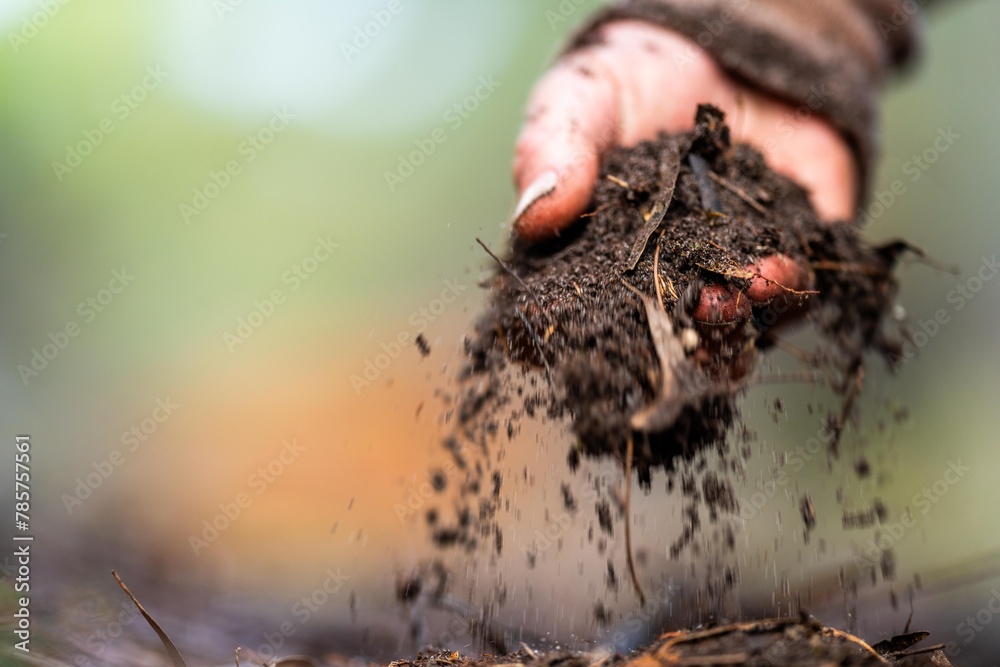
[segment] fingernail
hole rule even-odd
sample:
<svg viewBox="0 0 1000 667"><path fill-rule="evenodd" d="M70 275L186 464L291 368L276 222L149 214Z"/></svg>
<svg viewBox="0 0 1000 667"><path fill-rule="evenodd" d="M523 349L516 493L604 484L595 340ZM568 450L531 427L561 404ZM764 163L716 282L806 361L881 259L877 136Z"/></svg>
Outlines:
<svg viewBox="0 0 1000 667"><path fill-rule="evenodd" d="M551 194L554 190L558 182L558 174L554 171L550 170L541 174L532 181L524 191L519 201L512 217L512 223L516 223L532 205L542 198Z"/></svg>

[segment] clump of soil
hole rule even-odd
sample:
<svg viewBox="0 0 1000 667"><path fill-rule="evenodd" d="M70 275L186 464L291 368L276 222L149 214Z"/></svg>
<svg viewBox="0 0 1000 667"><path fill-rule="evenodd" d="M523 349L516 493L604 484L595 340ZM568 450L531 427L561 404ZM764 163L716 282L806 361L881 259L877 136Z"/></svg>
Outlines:
<svg viewBox="0 0 1000 667"><path fill-rule="evenodd" d="M735 400L746 380L732 377L745 371L755 351L772 345L772 328L790 311L809 308L806 317L825 341L815 360L834 375L839 392L849 393L867 350L898 355L902 336L883 327L897 287L891 275L893 260L906 244L873 249L850 224L825 224L818 219L801 187L768 169L760 153L746 146L731 146L721 112L707 105L699 109L695 131L613 151L605 162L591 210L559 238L540 244L516 240L491 284L492 302L467 345L471 360L465 378L498 377L509 363L545 370L546 385L523 396L528 411L544 407L550 417L570 417L580 454L623 458L629 437L636 437L635 466L643 480L652 466L671 467L676 456L688 456L704 445L720 443L736 415ZM706 285L729 285L738 300L755 275L745 267L777 252L793 259L812 273L811 290L787 290L767 305L754 308L748 321L716 326L696 324L691 316ZM484 406L478 387L462 396L459 411L467 420ZM659 225L655 216L665 200L669 205Z"/></svg>

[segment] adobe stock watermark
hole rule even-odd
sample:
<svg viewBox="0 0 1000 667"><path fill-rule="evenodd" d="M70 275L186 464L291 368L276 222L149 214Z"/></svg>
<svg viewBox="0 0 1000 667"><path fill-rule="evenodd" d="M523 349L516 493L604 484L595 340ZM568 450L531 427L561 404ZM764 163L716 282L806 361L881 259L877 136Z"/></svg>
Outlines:
<svg viewBox="0 0 1000 667"><path fill-rule="evenodd" d="M47 335L47 341L40 346L32 349L30 360L17 366L17 370L24 385L28 385L43 372L69 347L71 343L82 331L84 326L91 323L106 310L135 278L124 268L112 271L112 276L106 287L99 290L79 303L75 312L82 320L70 319L54 333L50 331Z"/></svg>
<svg viewBox="0 0 1000 667"><path fill-rule="evenodd" d="M360 395L361 391L371 385L402 353L422 333L447 310L448 306L453 303L467 290L468 286L455 279L444 281L444 287L439 296L427 305L413 312L407 319L411 329L402 331L393 339L382 343L380 347L382 351L373 357L366 358L362 372L353 374L348 378L356 395Z"/></svg>
<svg viewBox="0 0 1000 667"><path fill-rule="evenodd" d="M816 434L805 442L798 445L792 450L786 453L784 462L770 478L758 480L754 491L748 496L741 497L739 501L739 518L745 522L750 520L759 514L770 501L778 495L779 490L786 488L792 480L792 476L785 467L790 467L794 474L800 473L811 460L821 452L825 451L835 438L836 433L824 424Z"/></svg>
<svg viewBox="0 0 1000 667"><path fill-rule="evenodd" d="M363 24L355 27L351 41L340 41L339 48L348 65L373 43L404 9L403 0L390 0L382 7L370 12L370 19Z"/></svg>
<svg viewBox="0 0 1000 667"><path fill-rule="evenodd" d="M588 1L586 0L561 0L555 9L547 9L545 12L545 17L548 23L549 29L553 31L559 26L568 22L571 17Z"/></svg>
<svg viewBox="0 0 1000 667"><path fill-rule="evenodd" d="M290 613L294 620L284 620L275 631L263 633L264 643L260 644L254 651L261 664L271 664L271 661L278 657L278 652L298 631L300 627L305 626L317 612L340 593L351 577L342 573L339 567L335 570L326 569L324 581L307 594L302 596L290 609Z"/></svg>
<svg viewBox="0 0 1000 667"><path fill-rule="evenodd" d="M919 524L912 508L908 507L898 521L882 523L878 526L877 535L866 542L861 552L855 554L853 561L859 572L864 572L880 563L884 553L900 542L904 535ZM910 500L910 504L919 511L920 516L926 516L949 492L951 488L959 483L973 468L965 465L959 460L947 461L948 467L942 476L913 495Z"/></svg>
<svg viewBox="0 0 1000 667"><path fill-rule="evenodd" d="M226 16L234 11L243 4L244 0L213 0L212 6L220 21L225 20Z"/></svg>
<svg viewBox="0 0 1000 667"><path fill-rule="evenodd" d="M132 426L120 435L121 449L112 450L106 458L91 463L92 470L83 477L77 477L73 493L62 493L62 500L69 516L82 505L126 462L126 455L137 452L174 413L180 406L176 404L168 397L155 399L155 406L149 415Z"/></svg>
<svg viewBox="0 0 1000 667"><path fill-rule="evenodd" d="M777 136L769 138L762 146L765 157L772 155L780 145L791 140L802 125L819 113L829 100L832 92L826 83L819 83L810 85L809 93L804 102L782 116L777 125L778 132Z"/></svg>
<svg viewBox="0 0 1000 667"><path fill-rule="evenodd" d="M231 353L244 343L272 317L277 313L279 307L286 303L288 295L297 292L332 256L335 251L340 248L340 244L332 241L331 235L319 237L311 252L295 263L280 275L281 284L287 286L287 290L280 288L272 289L264 299L253 301L253 308L247 315L238 317L234 330L223 332L222 338Z"/></svg>
<svg viewBox="0 0 1000 667"><path fill-rule="evenodd" d="M11 31L7 33L8 42L11 46L15 54L47 26L70 0L42 0L38 4L38 9L29 16L23 17L19 31Z"/></svg>
<svg viewBox="0 0 1000 667"><path fill-rule="evenodd" d="M210 171L203 185L193 187L191 200L178 204L178 211L183 221L188 224L207 209L233 181L251 163L275 141L276 137L286 130L297 115L284 108L280 109L275 108L266 124L254 134L249 135L238 145L235 156L227 162L221 170Z"/></svg>
<svg viewBox="0 0 1000 667"><path fill-rule="evenodd" d="M427 136L414 140L415 149L405 154L399 154L396 170L385 170L384 177L390 192L394 192L412 176L449 138L449 132L456 132L479 109L482 103L489 99L502 84L492 75L479 77L478 84L472 93L450 106L442 115L442 119L446 126L437 126Z"/></svg>
<svg viewBox="0 0 1000 667"><path fill-rule="evenodd" d="M893 3L893 10L888 19L880 19L876 25L882 38L885 39L899 30L905 28L909 22L913 20L926 0L904 0L900 2Z"/></svg>
<svg viewBox="0 0 1000 667"><path fill-rule="evenodd" d="M458 460L467 460L472 453L470 446L464 442L456 445L453 455L446 464L442 466L428 479L407 489L403 503L398 502L394 504L393 509L400 523L404 523L412 518L425 506L429 499L444 491L452 477L461 469Z"/></svg>
<svg viewBox="0 0 1000 667"><path fill-rule="evenodd" d="M519 548L526 562L532 565L537 561L538 556L557 546L572 526L574 514L581 508L594 508L601 500L599 489L611 487L615 479L606 474L600 474L573 489L562 487L563 505L557 510L547 512L547 522L543 527L535 529L529 539L521 541Z"/></svg>
<svg viewBox="0 0 1000 667"><path fill-rule="evenodd" d="M89 655L81 653L76 656L73 663L76 667L97 667L100 663L93 662L92 658L100 658L108 650L109 646L123 634L125 630L137 620L142 618L140 613L134 604L126 598L120 602L119 609L103 627L98 629L86 638L83 644Z"/></svg>
<svg viewBox="0 0 1000 667"><path fill-rule="evenodd" d="M306 448L298 442L296 438L282 442L283 446L279 453L265 465L260 467L248 476L246 484L249 490L240 492L232 500L218 504L218 512L210 518L204 520L199 533L189 535L188 543L196 557L200 555L240 518L246 510L252 505L254 498L262 494L292 465L297 461Z"/></svg>
<svg viewBox="0 0 1000 667"><path fill-rule="evenodd" d="M946 302L952 305L951 311L944 308L937 309L932 318L922 319L916 325L917 329L912 331L908 340L904 342L899 355L890 355L889 362L895 371L916 357L919 350L927 346L933 338L939 334L943 327L952 321L953 314L962 311L1000 271L1000 264L995 253L991 258L983 257L977 271L966 280L957 284L946 295Z"/></svg>
<svg viewBox="0 0 1000 667"><path fill-rule="evenodd" d="M158 65L147 67L143 78L133 87L116 98L110 105L109 114L100 120L94 127L85 129L77 143L66 145L63 162L53 161L51 165L57 181L61 183L67 175L83 164L84 160L95 152L98 146L125 121L129 118L132 114L166 79L170 75Z"/></svg>
<svg viewBox="0 0 1000 667"><path fill-rule="evenodd" d="M857 224L862 228L866 228L873 222L883 216L886 212L900 197L904 196L912 185L918 182L921 178L940 158L944 154L950 150L961 137L950 126L946 129L938 127L936 137L921 154L913 156L902 165L902 173L908 179L898 178L894 179L887 188L874 193L868 206L857 210Z"/></svg>
<svg viewBox="0 0 1000 667"><path fill-rule="evenodd" d="M946 655L950 658L955 658L962 652L962 648L967 647L976 637L990 626L995 617L1000 616L1000 589L994 588L990 591L990 597L976 613L968 616L956 626L955 632L963 640L961 645L957 642L949 642L944 649Z"/></svg>

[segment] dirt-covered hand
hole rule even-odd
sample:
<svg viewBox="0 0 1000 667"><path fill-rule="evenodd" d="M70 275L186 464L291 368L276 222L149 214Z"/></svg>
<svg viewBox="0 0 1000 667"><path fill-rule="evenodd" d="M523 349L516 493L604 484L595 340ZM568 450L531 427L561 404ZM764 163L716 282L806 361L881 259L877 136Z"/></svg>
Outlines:
<svg viewBox="0 0 1000 667"><path fill-rule="evenodd" d="M660 132L690 131L698 104L710 103L725 111L736 142L746 142L761 150L772 167L806 188L819 215L829 221L852 219L856 182L854 158L844 139L826 120L814 113L797 113L797 109L731 78L696 44L661 27L637 21L619 21L602 26L594 43L566 54L537 84L529 104L526 121L518 140L513 170L520 199L514 215L514 229L523 239L540 240L556 235L587 210L604 152L617 145L629 146L653 138ZM707 323L731 322L749 317L751 305L763 304L786 289L804 289L807 272L781 256L771 256L748 268L756 276L750 288L739 294L719 284L704 289L694 318Z"/></svg>

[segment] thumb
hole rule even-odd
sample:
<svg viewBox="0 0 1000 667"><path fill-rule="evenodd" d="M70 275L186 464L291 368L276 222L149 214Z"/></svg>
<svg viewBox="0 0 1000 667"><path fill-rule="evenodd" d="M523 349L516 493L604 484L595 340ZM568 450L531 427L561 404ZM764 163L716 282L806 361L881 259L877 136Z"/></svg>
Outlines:
<svg viewBox="0 0 1000 667"><path fill-rule="evenodd" d="M579 56L572 54L563 59L541 79L533 92L526 121L517 141L513 171L519 199L513 218L515 232L525 239L538 240L558 234L582 214L590 200L599 171L601 155L616 142L618 130L617 92L613 77L597 75L594 60L584 63Z"/></svg>

